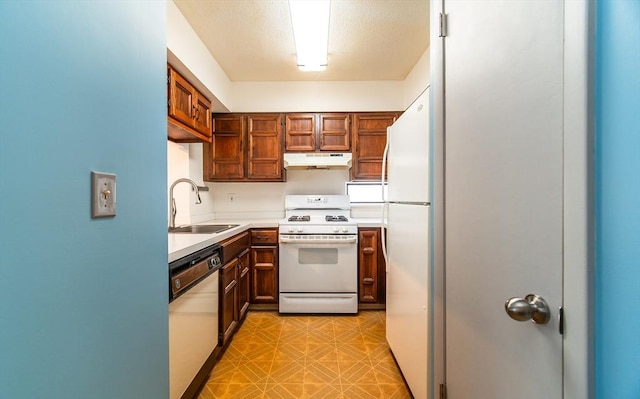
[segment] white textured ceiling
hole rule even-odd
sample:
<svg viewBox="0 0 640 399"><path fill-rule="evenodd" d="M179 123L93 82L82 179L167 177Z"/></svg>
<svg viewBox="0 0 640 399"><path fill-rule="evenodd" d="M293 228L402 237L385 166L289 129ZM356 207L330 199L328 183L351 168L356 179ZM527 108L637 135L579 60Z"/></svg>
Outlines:
<svg viewBox="0 0 640 399"><path fill-rule="evenodd" d="M329 38L327 71L320 72L301 72L297 70L295 48L287 0L173 0L177 6L227 75L233 81L305 81L403 80L429 45L429 0L332 0Z"/></svg>

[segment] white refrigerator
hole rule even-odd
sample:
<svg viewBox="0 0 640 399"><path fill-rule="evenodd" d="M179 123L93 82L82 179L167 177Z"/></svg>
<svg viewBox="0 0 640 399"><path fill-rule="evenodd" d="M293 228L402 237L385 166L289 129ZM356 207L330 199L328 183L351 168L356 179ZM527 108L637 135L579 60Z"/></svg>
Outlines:
<svg viewBox="0 0 640 399"><path fill-rule="evenodd" d="M383 195L383 227L386 231L383 235L383 250L386 261L387 302L386 307L386 339L415 399L427 399L431 359L430 338L432 329L430 325L431 292L430 185L431 177L429 119L429 88L427 88L388 130L383 168L387 166L387 193ZM385 180L383 175L383 188Z"/></svg>

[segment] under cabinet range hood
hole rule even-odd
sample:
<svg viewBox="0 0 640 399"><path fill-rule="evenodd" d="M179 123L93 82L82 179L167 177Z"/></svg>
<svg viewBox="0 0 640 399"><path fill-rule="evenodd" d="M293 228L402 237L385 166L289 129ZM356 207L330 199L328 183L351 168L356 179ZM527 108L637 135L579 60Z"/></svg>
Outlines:
<svg viewBox="0 0 640 399"><path fill-rule="evenodd" d="M284 153L284 167L287 169L347 169L351 168L352 154L350 153Z"/></svg>

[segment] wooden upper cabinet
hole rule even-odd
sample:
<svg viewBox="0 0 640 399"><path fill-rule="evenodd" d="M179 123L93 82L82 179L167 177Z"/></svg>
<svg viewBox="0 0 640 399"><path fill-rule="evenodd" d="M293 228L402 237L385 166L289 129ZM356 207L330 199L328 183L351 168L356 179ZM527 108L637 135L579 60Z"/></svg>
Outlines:
<svg viewBox="0 0 640 399"><path fill-rule="evenodd" d="M304 114L287 114L285 122L285 150L288 152L343 151L349 151L351 142L349 124L350 126L350 115L342 113L329 113L325 114L308 113Z"/></svg>
<svg viewBox="0 0 640 399"><path fill-rule="evenodd" d="M316 114L287 114L285 124L286 134L285 151L304 151L309 152L315 151L316 129Z"/></svg>
<svg viewBox="0 0 640 399"><path fill-rule="evenodd" d="M282 138L282 116L278 114L247 115L248 159L248 170L247 177L250 179L282 179L283 173Z"/></svg>
<svg viewBox="0 0 640 399"><path fill-rule="evenodd" d="M319 151L349 151L351 140L349 126L350 119L348 114L319 114Z"/></svg>
<svg viewBox="0 0 640 399"><path fill-rule="evenodd" d="M168 105L168 139L178 142L210 142L212 126L211 101L203 95L181 75L170 66L167 67L168 78L168 85L167 89Z"/></svg>
<svg viewBox="0 0 640 399"><path fill-rule="evenodd" d="M220 114L214 116L214 125L212 142L203 144L203 177L205 181L284 181L283 163L282 124L282 114Z"/></svg>
<svg viewBox="0 0 640 399"><path fill-rule="evenodd" d="M212 132L212 121L211 102L206 98L204 96L198 95L194 101L195 107L194 126L197 131L202 133L210 137Z"/></svg>
<svg viewBox="0 0 640 399"><path fill-rule="evenodd" d="M214 129L211 143L205 143L203 147L203 164L204 180L209 181L226 181L243 180L245 175L244 160L244 144L243 142L245 119L242 115L233 114L216 116L214 120Z"/></svg>
<svg viewBox="0 0 640 399"><path fill-rule="evenodd" d="M192 125L195 114L195 109L193 105L194 99L196 96L196 92L189 82L171 68L168 69L169 79L169 98L169 111L168 115L188 125Z"/></svg>
<svg viewBox="0 0 640 399"><path fill-rule="evenodd" d="M399 115L398 113L370 113L366 114L353 114L352 130L353 140L353 155L351 173L351 180L380 180L382 171L382 162L384 150L386 143L387 127L393 124Z"/></svg>

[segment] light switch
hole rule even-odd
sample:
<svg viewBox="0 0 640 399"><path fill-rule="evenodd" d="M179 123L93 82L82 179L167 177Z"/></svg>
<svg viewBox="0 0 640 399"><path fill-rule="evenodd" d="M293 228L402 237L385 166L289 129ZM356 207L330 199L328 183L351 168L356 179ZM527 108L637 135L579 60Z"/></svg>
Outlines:
<svg viewBox="0 0 640 399"><path fill-rule="evenodd" d="M97 172L92 171L92 218L116 216L116 174Z"/></svg>

